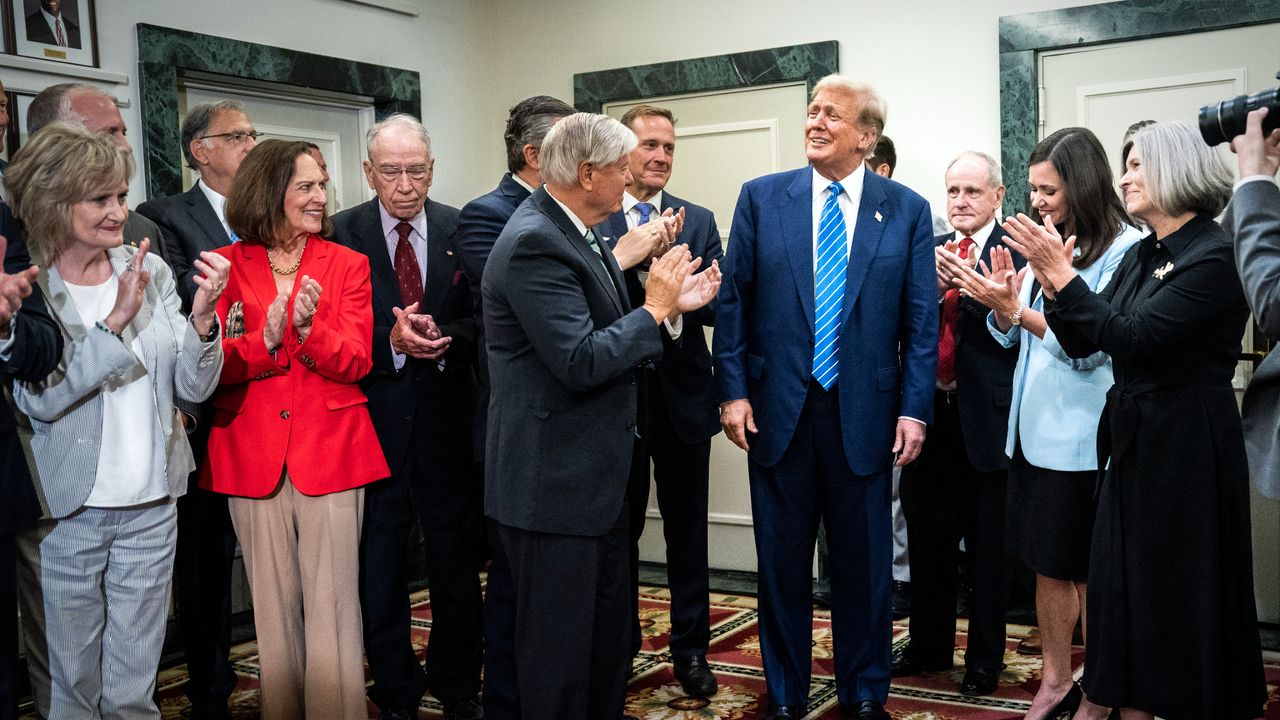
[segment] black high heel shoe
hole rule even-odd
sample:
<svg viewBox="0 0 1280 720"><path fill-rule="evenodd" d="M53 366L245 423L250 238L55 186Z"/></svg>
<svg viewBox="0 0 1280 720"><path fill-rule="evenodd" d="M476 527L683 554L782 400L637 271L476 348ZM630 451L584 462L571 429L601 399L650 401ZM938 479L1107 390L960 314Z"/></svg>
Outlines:
<svg viewBox="0 0 1280 720"><path fill-rule="evenodd" d="M1071 720L1083 699L1083 691L1079 684L1073 682L1071 689L1051 710L1046 716L1046 720Z"/></svg>

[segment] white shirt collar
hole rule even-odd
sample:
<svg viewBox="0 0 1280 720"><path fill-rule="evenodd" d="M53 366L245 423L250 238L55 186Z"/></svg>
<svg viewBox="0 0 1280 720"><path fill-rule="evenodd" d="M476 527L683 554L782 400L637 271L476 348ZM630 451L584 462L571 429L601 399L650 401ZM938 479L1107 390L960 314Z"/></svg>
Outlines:
<svg viewBox="0 0 1280 720"><path fill-rule="evenodd" d="M624 213L630 213L640 201L627 191L624 191L622 209ZM655 195L648 200L644 201L652 205L654 214L659 214L663 206L663 191L658 191Z"/></svg>
<svg viewBox="0 0 1280 720"><path fill-rule="evenodd" d="M845 193L851 199L856 198L860 200L864 183L865 163L859 163L855 169L847 176L839 181ZM812 168L812 195L815 201L820 197L826 199L824 195L832 182L816 170Z"/></svg>
<svg viewBox="0 0 1280 720"><path fill-rule="evenodd" d="M547 193L551 198L565 213L578 231L579 235L585 237L587 230L586 226L569 207L559 200L551 191L547 186Z"/></svg>
<svg viewBox="0 0 1280 720"><path fill-rule="evenodd" d="M993 218L973 234L968 236L975 240L977 257L981 257L989 240L992 237L996 220L993 215ZM955 233L955 239L959 240L967 236L958 230Z"/></svg>
<svg viewBox="0 0 1280 720"><path fill-rule="evenodd" d="M384 237L388 237L395 232L395 228L402 221L390 215L379 200L377 204L384 233ZM425 215L425 205L424 209L408 221L406 221L419 236L425 239L427 236L427 223Z"/></svg>
<svg viewBox="0 0 1280 720"><path fill-rule="evenodd" d="M227 200L224 196L209 187L198 179L197 184L214 211L219 221L223 226L230 238L233 233L227 222L226 217L225 208Z"/></svg>
<svg viewBox="0 0 1280 720"><path fill-rule="evenodd" d="M511 176L514 181L531 193L536 189L524 180L516 173L511 173Z"/></svg>

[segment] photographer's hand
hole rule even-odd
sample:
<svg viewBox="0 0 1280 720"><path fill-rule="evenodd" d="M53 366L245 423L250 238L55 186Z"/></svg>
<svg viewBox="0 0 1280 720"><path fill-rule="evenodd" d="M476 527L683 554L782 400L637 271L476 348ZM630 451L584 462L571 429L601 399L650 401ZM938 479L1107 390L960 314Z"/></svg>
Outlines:
<svg viewBox="0 0 1280 720"><path fill-rule="evenodd" d="M1262 175L1274 177L1280 169L1280 128L1273 130L1264 138L1262 128L1263 121L1269 112L1267 106L1248 113L1245 133L1237 136L1231 141L1231 147L1238 157L1240 178Z"/></svg>

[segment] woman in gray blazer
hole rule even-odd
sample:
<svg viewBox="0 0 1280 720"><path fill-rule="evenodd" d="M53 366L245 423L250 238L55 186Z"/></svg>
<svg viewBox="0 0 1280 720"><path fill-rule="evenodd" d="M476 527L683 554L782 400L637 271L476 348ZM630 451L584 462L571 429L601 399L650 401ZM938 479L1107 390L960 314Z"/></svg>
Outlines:
<svg viewBox="0 0 1280 720"><path fill-rule="evenodd" d="M77 126L56 122L39 131L18 152L4 177L16 214L25 224L30 249L41 267L38 281L63 337L65 349L56 370L44 381L16 383L13 398L32 426L28 450L44 515L38 525L18 537L21 606L32 688L39 716L47 718L160 717L152 697L165 627L176 537L175 498L186 492L186 478L194 466L175 397L192 402L204 401L215 389L223 360L214 310L230 261L205 252L190 320L183 316L171 272L158 257L149 255L147 239L137 249L122 247L126 192L134 164L127 147Z"/></svg>

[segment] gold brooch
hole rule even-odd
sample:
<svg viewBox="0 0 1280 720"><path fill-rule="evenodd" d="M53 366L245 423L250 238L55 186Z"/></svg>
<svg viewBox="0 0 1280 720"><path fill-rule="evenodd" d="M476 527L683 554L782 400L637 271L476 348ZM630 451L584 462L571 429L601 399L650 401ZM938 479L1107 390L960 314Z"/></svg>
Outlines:
<svg viewBox="0 0 1280 720"><path fill-rule="evenodd" d="M1153 271L1152 276L1159 280L1163 280L1166 274L1174 268L1173 262L1167 262L1165 265Z"/></svg>

